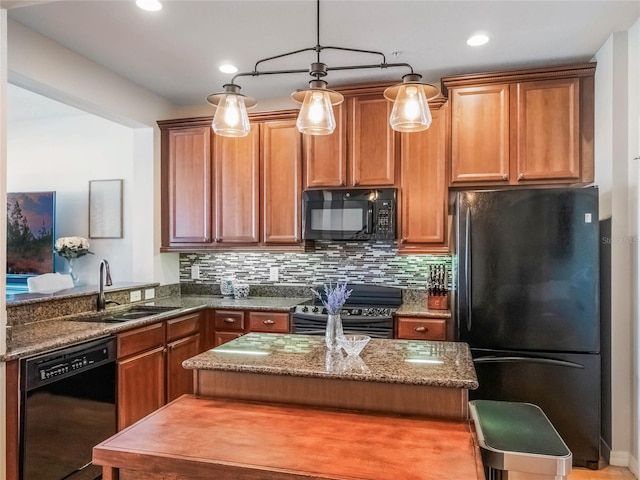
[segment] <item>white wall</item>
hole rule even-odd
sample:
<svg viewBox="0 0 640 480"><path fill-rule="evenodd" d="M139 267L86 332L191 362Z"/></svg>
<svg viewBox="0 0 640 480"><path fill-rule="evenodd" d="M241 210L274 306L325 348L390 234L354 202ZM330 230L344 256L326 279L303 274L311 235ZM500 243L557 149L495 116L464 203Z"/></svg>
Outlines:
<svg viewBox="0 0 640 480"><path fill-rule="evenodd" d="M128 215L131 223L131 254L134 260L131 272L134 281L155 281L165 284L178 282L178 254L159 254L160 238L159 194L160 174L160 132L155 122L160 119L175 118L178 110L175 106L154 94L15 22L7 19L8 43L8 79L11 83L134 129L132 144L133 148L129 155L134 158L130 175L135 188L131 189Z"/></svg>
<svg viewBox="0 0 640 480"><path fill-rule="evenodd" d="M148 187L143 195L134 185L134 134L137 130L111 121L24 90L16 86L8 85L7 157L7 191L56 191L56 219L55 230L56 238L64 236L77 236L88 237L88 189L90 180L113 179L123 179L123 239L90 239L90 250L96 255L87 255L76 262L75 272L79 275L81 284L98 284L98 266L102 258L106 258L110 264L114 282L128 282L134 280L133 269L133 215L140 204L133 201L137 197L149 198L148 202L141 202L146 210L146 218L153 218L153 182L151 177L144 182ZM12 119L11 111L18 107L17 102L40 105L43 112L55 110L56 117ZM55 266L57 272L65 272L67 267L65 260L56 255ZM152 137L146 142L152 147ZM152 223L146 229L153 229ZM147 247L151 250L152 241Z"/></svg>
<svg viewBox="0 0 640 480"><path fill-rule="evenodd" d="M600 208L601 218L612 218L612 401L612 441L611 464L629 466L634 473L638 475L638 439L639 435L638 414L638 368L637 363L639 313L637 304L638 290L638 207L639 203L638 186L638 163L633 161L632 146L638 147L638 101L640 94L640 82L638 76L638 27L639 21L629 32L615 32L598 51L594 59L598 62L596 74L596 136L595 140L596 182L600 187L601 197Z"/></svg>
<svg viewBox="0 0 640 480"><path fill-rule="evenodd" d="M631 465L635 475L639 474L640 448L640 360L639 356L640 334L640 309L638 302L640 295L640 248L639 243L640 233L640 113L640 20L638 20L628 32L628 56L629 96L628 100L629 110L628 122L629 158L631 174L630 179L630 186L632 203L630 220L634 240L633 259L634 275L633 294L634 304L633 327L633 388L632 409L633 413L632 434L632 460Z"/></svg>

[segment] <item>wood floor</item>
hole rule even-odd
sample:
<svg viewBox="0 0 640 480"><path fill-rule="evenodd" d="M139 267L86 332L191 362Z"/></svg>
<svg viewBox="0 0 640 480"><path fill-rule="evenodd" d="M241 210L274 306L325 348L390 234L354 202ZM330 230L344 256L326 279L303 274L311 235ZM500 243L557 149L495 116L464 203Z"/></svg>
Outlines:
<svg viewBox="0 0 640 480"><path fill-rule="evenodd" d="M580 468L574 468L571 475L568 478L568 480L619 480L634 479L636 478L627 468L621 467L609 466L600 470L592 470Z"/></svg>

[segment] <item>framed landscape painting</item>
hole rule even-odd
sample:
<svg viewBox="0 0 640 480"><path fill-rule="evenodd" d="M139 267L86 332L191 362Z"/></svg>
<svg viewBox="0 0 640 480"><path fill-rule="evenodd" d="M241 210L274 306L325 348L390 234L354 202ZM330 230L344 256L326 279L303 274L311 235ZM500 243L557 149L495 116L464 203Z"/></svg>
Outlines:
<svg viewBox="0 0 640 480"><path fill-rule="evenodd" d="M21 192L7 194L7 275L15 278L24 276L25 280L28 276L54 272L54 262L55 192Z"/></svg>

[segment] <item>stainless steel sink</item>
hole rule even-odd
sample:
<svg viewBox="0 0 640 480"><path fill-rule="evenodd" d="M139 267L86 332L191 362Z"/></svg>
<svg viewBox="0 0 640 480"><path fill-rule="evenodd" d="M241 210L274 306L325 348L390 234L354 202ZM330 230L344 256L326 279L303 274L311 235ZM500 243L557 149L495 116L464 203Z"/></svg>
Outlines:
<svg viewBox="0 0 640 480"><path fill-rule="evenodd" d="M127 309L122 311L110 313L102 313L101 315L88 317L77 318L75 321L99 323L121 323L137 319L149 317L174 310L179 310L181 307L156 306L150 305L140 305L130 307Z"/></svg>

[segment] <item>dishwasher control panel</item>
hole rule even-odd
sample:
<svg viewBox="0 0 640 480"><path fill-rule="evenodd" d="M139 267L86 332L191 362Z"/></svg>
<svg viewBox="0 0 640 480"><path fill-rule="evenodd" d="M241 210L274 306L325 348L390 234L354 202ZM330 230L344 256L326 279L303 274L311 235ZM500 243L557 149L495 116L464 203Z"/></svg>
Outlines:
<svg viewBox="0 0 640 480"><path fill-rule="evenodd" d="M27 391L77 373L81 371L85 371L115 360L115 338L108 338L76 345L24 360L23 368L25 385L24 386Z"/></svg>

